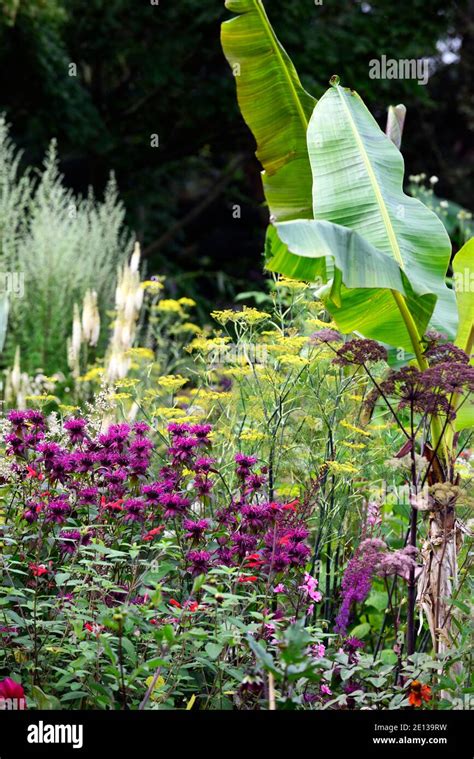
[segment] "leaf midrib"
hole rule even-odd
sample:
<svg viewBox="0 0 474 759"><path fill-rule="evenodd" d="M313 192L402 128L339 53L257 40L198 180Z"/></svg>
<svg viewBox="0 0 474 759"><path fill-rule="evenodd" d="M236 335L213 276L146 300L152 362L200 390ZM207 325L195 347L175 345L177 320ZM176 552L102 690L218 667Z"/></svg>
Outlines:
<svg viewBox="0 0 474 759"><path fill-rule="evenodd" d="M345 96L342 88L338 86L335 88L345 111L352 131L363 160L377 201L384 225L386 229L392 252L399 266L404 270L404 263L389 214L368 155L349 108L345 100ZM356 93L353 94L358 97Z"/></svg>
<svg viewBox="0 0 474 759"><path fill-rule="evenodd" d="M272 32L272 29L266 12L260 0L255 0L255 4L256 10L259 15L264 28L267 34L273 49L278 59L283 70L295 103L297 110L306 133L308 127L309 121L305 113L291 77L284 60L275 36Z"/></svg>

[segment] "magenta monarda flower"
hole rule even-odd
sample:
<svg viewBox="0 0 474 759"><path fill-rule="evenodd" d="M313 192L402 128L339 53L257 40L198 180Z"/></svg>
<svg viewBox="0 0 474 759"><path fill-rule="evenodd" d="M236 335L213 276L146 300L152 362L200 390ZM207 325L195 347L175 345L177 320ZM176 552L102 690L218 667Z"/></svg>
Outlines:
<svg viewBox="0 0 474 759"><path fill-rule="evenodd" d="M133 498L125 501L124 506L125 515L124 520L134 522L139 521L143 521L145 516L145 504L143 500L138 498Z"/></svg>
<svg viewBox="0 0 474 759"><path fill-rule="evenodd" d="M74 444L82 442L86 436L86 431L87 421L83 418L69 418L64 424L64 429L68 431L70 438L71 442Z"/></svg>
<svg viewBox="0 0 474 759"><path fill-rule="evenodd" d="M0 701L2 700L15 701L18 709L24 709L26 706L25 694L23 686L19 683L8 677L1 681L0 682Z"/></svg>
<svg viewBox="0 0 474 759"><path fill-rule="evenodd" d="M211 563L211 554L206 551L190 551L187 555L187 559L190 563L188 570L194 576L205 574L209 571Z"/></svg>

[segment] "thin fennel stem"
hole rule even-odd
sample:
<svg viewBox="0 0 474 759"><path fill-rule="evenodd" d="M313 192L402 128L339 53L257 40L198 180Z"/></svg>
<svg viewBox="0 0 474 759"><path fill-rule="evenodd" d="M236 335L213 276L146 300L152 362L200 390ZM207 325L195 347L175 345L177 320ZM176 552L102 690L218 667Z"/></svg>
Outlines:
<svg viewBox="0 0 474 759"><path fill-rule="evenodd" d="M413 346L419 367L423 371L430 367L421 349L421 338L414 320L406 304L404 296L396 290L391 290L392 294L404 321ZM432 416L431 426L433 437L433 448L438 448L442 433L440 425L440 421L436 415ZM448 452L445 440L441 441L446 464L449 462Z"/></svg>

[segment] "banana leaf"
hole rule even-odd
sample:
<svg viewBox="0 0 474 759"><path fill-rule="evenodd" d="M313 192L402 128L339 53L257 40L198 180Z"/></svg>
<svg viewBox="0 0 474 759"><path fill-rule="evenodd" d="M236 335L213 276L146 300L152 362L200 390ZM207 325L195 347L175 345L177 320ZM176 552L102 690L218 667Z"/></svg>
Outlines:
<svg viewBox="0 0 474 759"><path fill-rule="evenodd" d="M457 327L457 312L454 293L446 287L445 280L451 249L449 237L437 216L419 201L403 193L404 162L400 152L381 130L359 96L352 91L342 88L336 81L316 105L308 129L308 149L313 175L313 217L316 223L324 221L357 232L357 238L337 232L338 255L345 260L345 271L338 268L338 298L330 297L326 306L343 332L357 331L367 336L407 350L414 348L414 335L423 335L429 323L454 338ZM289 275L292 271L303 279L314 272L313 256L320 256L322 228L309 227L302 222L288 231L284 225L277 224L276 229L287 249L270 238L268 268ZM387 270L392 271L394 262L399 270L403 287L387 286ZM310 228L315 249L311 253L308 232ZM371 263L363 261L368 255L369 244L372 250ZM342 245L352 246L343 255ZM365 275L370 265L370 279ZM326 243L329 234L325 227ZM330 290L334 296L334 282Z"/></svg>
<svg viewBox="0 0 474 759"><path fill-rule="evenodd" d="M261 0L226 0L226 7L239 15L222 24L221 39L224 53L233 70L237 86L238 101L243 117L253 133L257 143L257 156L264 169L262 176L265 195L273 218L280 221L292 219L312 217L311 187L312 179L306 140L307 127L316 101L303 87L292 62L273 31Z"/></svg>

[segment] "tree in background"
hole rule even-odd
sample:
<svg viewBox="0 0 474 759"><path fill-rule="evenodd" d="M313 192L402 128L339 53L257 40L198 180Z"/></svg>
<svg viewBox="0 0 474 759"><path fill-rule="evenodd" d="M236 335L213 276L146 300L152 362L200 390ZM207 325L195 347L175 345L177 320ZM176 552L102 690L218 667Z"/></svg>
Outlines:
<svg viewBox="0 0 474 759"><path fill-rule="evenodd" d="M253 141L236 108L234 82L219 45L219 25L229 14L217 0L190 0L131 3L127 0L1 0L0 65L10 75L2 91L1 105L13 127L13 135L29 162L39 163L50 138L56 137L66 183L84 193L90 184L101 193L112 168L128 210L128 223L138 234L149 270L167 273L175 287L223 301L238 287L246 288L260 277L260 255L267 215L263 202ZM371 102L380 124L385 122L387 105L404 101L408 111L403 143L408 173L440 174L439 194L472 206L472 151L468 141L474 110L468 91L474 67L472 0L446 4L440 0L394 3L389 0L362 2L344 0L317 5L307 0L273 0L266 4L277 32L296 65L306 89L318 98L334 72ZM426 87L408 79L370 79L370 61L383 55L397 60L430 57L432 74ZM234 270L238 258L246 279Z"/></svg>

